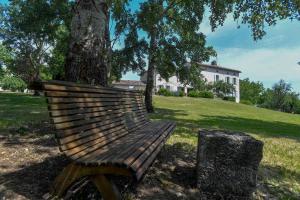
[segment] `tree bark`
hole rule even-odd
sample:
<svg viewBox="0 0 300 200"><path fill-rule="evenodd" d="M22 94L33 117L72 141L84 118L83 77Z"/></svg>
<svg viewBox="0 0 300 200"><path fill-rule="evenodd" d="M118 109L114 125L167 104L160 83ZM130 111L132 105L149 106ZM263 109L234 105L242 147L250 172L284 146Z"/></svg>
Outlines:
<svg viewBox="0 0 300 200"><path fill-rule="evenodd" d="M109 71L108 66L108 50L110 46L110 42L107 38L107 34L109 34L108 26L109 22L109 13L107 4L105 0L77 0L73 12L73 16L71 24L71 39L69 45L69 49L66 60L65 71L66 80L68 81L107 86L108 82L108 75Z"/></svg>
<svg viewBox="0 0 300 200"><path fill-rule="evenodd" d="M150 34L150 40L149 59L148 64L147 81L145 93L145 103L147 111L147 112L151 113L154 112L154 109L152 101L152 97L154 85L154 78L156 59L157 42L156 39L156 31L152 31Z"/></svg>

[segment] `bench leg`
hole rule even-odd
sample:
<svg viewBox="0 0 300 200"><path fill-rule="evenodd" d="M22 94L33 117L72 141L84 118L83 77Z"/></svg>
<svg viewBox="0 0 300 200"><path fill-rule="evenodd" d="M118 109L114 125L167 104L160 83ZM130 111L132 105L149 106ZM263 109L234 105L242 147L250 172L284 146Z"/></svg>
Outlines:
<svg viewBox="0 0 300 200"><path fill-rule="evenodd" d="M100 192L104 200L120 200L121 198L121 196L115 184L109 180L108 180L106 176L102 175L99 175L92 177L92 180L94 184L95 184L97 188Z"/></svg>
<svg viewBox="0 0 300 200"><path fill-rule="evenodd" d="M109 172L114 172L113 174L123 175L127 176L131 175L125 170L119 169L117 170L111 167L106 168L104 167L87 167L78 165L71 163L63 169L63 170L56 178L50 192L52 196L55 196L59 198L63 196L68 188L74 183L84 177L89 176L101 194L104 200L109 199L116 200L120 199L120 194L117 189L115 185L110 181L107 178L104 174L112 174Z"/></svg>

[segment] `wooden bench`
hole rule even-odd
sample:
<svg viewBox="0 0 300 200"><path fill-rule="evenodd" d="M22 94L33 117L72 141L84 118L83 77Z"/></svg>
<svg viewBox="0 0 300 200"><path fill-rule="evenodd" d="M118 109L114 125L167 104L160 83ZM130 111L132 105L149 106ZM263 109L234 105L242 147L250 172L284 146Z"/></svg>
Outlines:
<svg viewBox="0 0 300 200"><path fill-rule="evenodd" d="M143 102L143 98L140 92L111 88L71 83L59 81L50 81L42 83L47 99L49 113L57 131L56 136L60 150L72 161L61 173L56 179L51 190L52 195L58 197L62 197L68 188L76 182L84 177L89 177L97 187L104 199L118 199L120 196L114 185L107 177L107 175L120 175L130 177L136 181L140 180L154 160L168 138L175 128L175 123L166 121L150 121L147 115Z"/></svg>

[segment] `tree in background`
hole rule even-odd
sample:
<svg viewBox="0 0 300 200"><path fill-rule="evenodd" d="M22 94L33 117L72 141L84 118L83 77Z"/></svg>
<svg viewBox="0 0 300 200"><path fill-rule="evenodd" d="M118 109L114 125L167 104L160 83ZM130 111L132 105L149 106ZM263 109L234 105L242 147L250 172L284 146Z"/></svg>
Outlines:
<svg viewBox="0 0 300 200"><path fill-rule="evenodd" d="M260 103L260 99L262 94L264 91L264 87L262 83L260 82L258 82L250 81L249 78L245 78L247 79L240 80L240 97L242 101L249 101L253 104L256 105Z"/></svg>
<svg viewBox="0 0 300 200"><path fill-rule="evenodd" d="M218 97L222 98L226 96L230 95L234 96L233 95L235 91L235 89L234 85L223 81L222 79L221 81L217 81L212 85L212 89L216 94Z"/></svg>
<svg viewBox="0 0 300 200"><path fill-rule="evenodd" d="M284 103L282 107L282 111L290 113L296 113L300 114L300 103L299 94L294 92L290 92L285 98L285 99Z"/></svg>
<svg viewBox="0 0 300 200"><path fill-rule="evenodd" d="M144 46L132 45L137 42L125 42L124 50L129 47L136 49L140 52L134 55L145 54L148 62L147 81L145 96L145 103L148 112L153 112L152 95L154 84L154 75L156 72L160 74L162 78L168 80L168 78L176 74L180 77L181 81L188 82L192 81L192 77L196 73L199 80L199 74L193 65L187 69L186 63L189 61L196 62L208 61L210 56L216 54L211 47L206 47L205 36L199 32L199 26L201 22L204 11L204 5L195 1L190 0L186 1L168 0L148 0L150 1L141 2L140 8L130 15L136 18L130 27L128 33L135 33L135 38L130 34L126 34L126 41L140 41ZM137 56L130 56L128 63L134 62L137 60ZM122 51L124 56L126 55L126 51ZM193 75L186 76L189 69L188 73ZM138 28L139 32L135 32Z"/></svg>
<svg viewBox="0 0 300 200"><path fill-rule="evenodd" d="M192 89L198 91L203 91L208 90L207 85L207 84L201 73L201 68L200 68L198 63L188 63L183 67L179 68L177 73L177 77L179 77L180 82L185 86L189 85L194 88Z"/></svg>
<svg viewBox="0 0 300 200"><path fill-rule="evenodd" d="M0 43L0 82L3 77L4 79L4 77L6 73L6 66L10 64L12 60L12 56L9 52L5 47L5 46Z"/></svg>
<svg viewBox="0 0 300 200"><path fill-rule="evenodd" d="M56 38L58 30L63 26L65 26L70 12L70 4L68 0L52 1L41 0L31 1L14 0L5 5L0 7L2 23L0 25L0 38L3 42L3 44L12 55L13 60L7 67L13 74L23 79L29 86L32 82L40 80L45 67L47 66L49 59L52 55L52 50L56 43Z"/></svg>
<svg viewBox="0 0 300 200"><path fill-rule="evenodd" d="M260 104L259 106L284 112L295 113L300 113L300 103L299 94L292 91L292 89L291 84L286 83L284 80L280 80L279 82L273 85L272 89L268 89L263 92L260 98Z"/></svg>
<svg viewBox="0 0 300 200"><path fill-rule="evenodd" d="M282 112L284 109L284 108L286 101L287 96L288 96L292 89L291 84L287 83L283 80L281 80L277 83L273 85L275 86L272 87L273 96L272 101L271 103L273 108L276 108L281 110Z"/></svg>

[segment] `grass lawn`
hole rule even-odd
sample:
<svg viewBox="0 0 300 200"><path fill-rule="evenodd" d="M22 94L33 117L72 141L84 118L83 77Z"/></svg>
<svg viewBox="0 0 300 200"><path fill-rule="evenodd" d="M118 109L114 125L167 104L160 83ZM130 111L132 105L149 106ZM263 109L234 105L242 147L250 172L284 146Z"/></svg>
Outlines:
<svg viewBox="0 0 300 200"><path fill-rule="evenodd" d="M26 95L22 94L10 93L0 93L0 134L8 134L8 129L13 127L17 128L21 125L32 122L43 120L47 120L48 118L47 108L46 103L44 98Z"/></svg>
<svg viewBox="0 0 300 200"><path fill-rule="evenodd" d="M197 140L197 133L200 128L219 128L246 132L261 140L265 143L264 150L264 157L261 164L259 180L262 186L259 190L262 194L266 191L281 199L295 199L299 198L300 190L300 115L287 114L235 103L217 100L171 97L155 97L154 102L156 109L156 113L150 116L154 119L169 119L177 121L177 128L175 132L168 142L170 144L176 144L189 151L195 151ZM8 94L0 93L0 135L7 134L10 127L16 127L31 122L35 122L48 119L46 108L46 104L44 98L15 94Z"/></svg>
<svg viewBox="0 0 300 200"><path fill-rule="evenodd" d="M199 127L204 128L216 128L240 131L248 133L260 140L264 141L264 155L260 170L260 181L264 186L263 190L268 190L268 192L281 199L298 199L300 194L300 115L295 115L273 111L235 103L218 100L214 100L189 98L167 97L154 97L155 103L156 113L151 116L155 119L169 119L177 121L177 129L169 141L170 144L181 143L183 147L190 148L196 148L197 140L197 134Z"/></svg>

